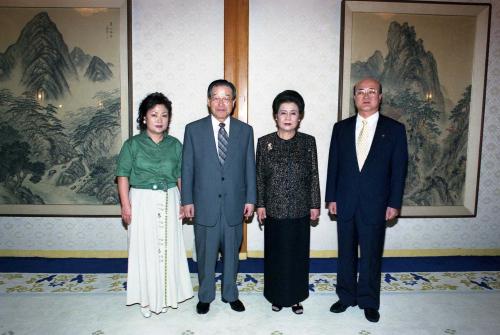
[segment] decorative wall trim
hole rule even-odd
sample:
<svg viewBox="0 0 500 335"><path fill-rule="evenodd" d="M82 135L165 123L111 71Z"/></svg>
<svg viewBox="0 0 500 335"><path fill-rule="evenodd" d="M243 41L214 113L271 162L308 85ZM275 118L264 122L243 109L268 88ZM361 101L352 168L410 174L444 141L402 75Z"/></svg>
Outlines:
<svg viewBox="0 0 500 335"><path fill-rule="evenodd" d="M417 257L440 256L500 256L500 249L408 249L406 250L385 250L383 257ZM312 250L310 253L311 258L324 258L337 257L337 250ZM263 258L264 254L263 251L248 251L248 258Z"/></svg>
<svg viewBox="0 0 500 335"><path fill-rule="evenodd" d="M0 257L34 257L57 258L127 258L127 250L0 250ZM407 249L405 250L384 250L384 257L427 257L450 256L500 256L500 249ZM337 250L312 250L310 254L312 258L337 258ZM240 259L255 258L263 258L264 254L263 251L249 251L245 253L240 253ZM188 250L186 253L188 258L192 258L192 253Z"/></svg>

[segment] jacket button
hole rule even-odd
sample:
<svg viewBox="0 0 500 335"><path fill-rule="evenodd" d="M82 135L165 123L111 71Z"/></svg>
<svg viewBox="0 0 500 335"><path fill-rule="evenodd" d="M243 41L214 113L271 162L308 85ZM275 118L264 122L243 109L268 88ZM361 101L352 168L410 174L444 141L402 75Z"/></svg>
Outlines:
<svg viewBox="0 0 500 335"><path fill-rule="evenodd" d="M220 199L222 195L220 194L218 196Z"/></svg>

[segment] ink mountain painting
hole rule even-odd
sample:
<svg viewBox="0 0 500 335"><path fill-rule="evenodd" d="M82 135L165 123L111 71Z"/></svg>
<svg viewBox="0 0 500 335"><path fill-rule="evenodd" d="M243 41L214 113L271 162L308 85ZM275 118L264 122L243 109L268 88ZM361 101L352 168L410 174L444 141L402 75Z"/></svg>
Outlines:
<svg viewBox="0 0 500 335"><path fill-rule="evenodd" d="M404 206L448 206L463 205L468 141L469 119L472 86L470 65L455 69L454 72L464 72L465 79L458 80L445 72L441 73L433 50L426 49L426 40L417 37L418 30L406 22L390 21L386 31L384 51L372 49L371 55L363 60L356 60L351 63L351 83L353 84L367 76L376 78L381 82L383 89L382 113L405 124L407 133L409 153L409 164L404 199ZM441 55L441 64L447 60ZM351 102L351 114L355 108ZM447 50L449 55L453 54L452 50Z"/></svg>
<svg viewBox="0 0 500 335"><path fill-rule="evenodd" d="M121 145L121 100L120 96L119 43L116 32L119 27L119 12L113 10L81 11L70 8L51 9L29 8L0 9L2 25L8 26L9 34L0 39L0 204L21 204L32 205L67 204L90 205L117 204L118 199L114 177L117 155Z"/></svg>

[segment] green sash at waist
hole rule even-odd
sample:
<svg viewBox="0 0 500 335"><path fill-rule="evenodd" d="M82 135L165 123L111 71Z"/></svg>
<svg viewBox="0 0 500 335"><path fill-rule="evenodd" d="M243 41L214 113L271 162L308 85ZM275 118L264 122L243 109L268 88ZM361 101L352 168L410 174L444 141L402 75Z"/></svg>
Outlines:
<svg viewBox="0 0 500 335"><path fill-rule="evenodd" d="M178 185L174 182L169 182L171 183L165 182L159 182L155 183L148 184L142 185L132 185L131 188L142 189L161 190L165 191L169 189L177 186Z"/></svg>

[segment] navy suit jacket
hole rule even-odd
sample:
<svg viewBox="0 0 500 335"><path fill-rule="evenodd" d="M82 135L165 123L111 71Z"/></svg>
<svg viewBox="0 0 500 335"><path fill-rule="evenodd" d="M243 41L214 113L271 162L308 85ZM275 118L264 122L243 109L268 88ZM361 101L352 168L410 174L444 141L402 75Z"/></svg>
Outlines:
<svg viewBox="0 0 500 335"><path fill-rule="evenodd" d="M244 203L256 204L256 183L255 160L253 131L252 127L234 118L230 120L229 143L226 161L222 166L219 161L211 120L211 115L191 123L186 126L184 138L181 179L181 193L182 205L194 204L195 216L195 223L204 226L215 226L219 221L222 210L229 225L235 226L243 223Z"/></svg>
<svg viewBox="0 0 500 335"><path fill-rule="evenodd" d="M332 135L330 147L326 193L326 202L337 202L337 219L342 220L349 220L353 218L356 210L360 210L363 221L369 224L385 223L386 207L401 209L407 169L408 157L406 134L404 125L380 114L372 144L363 168L359 171L356 153L355 137L356 115L335 124Z"/></svg>

